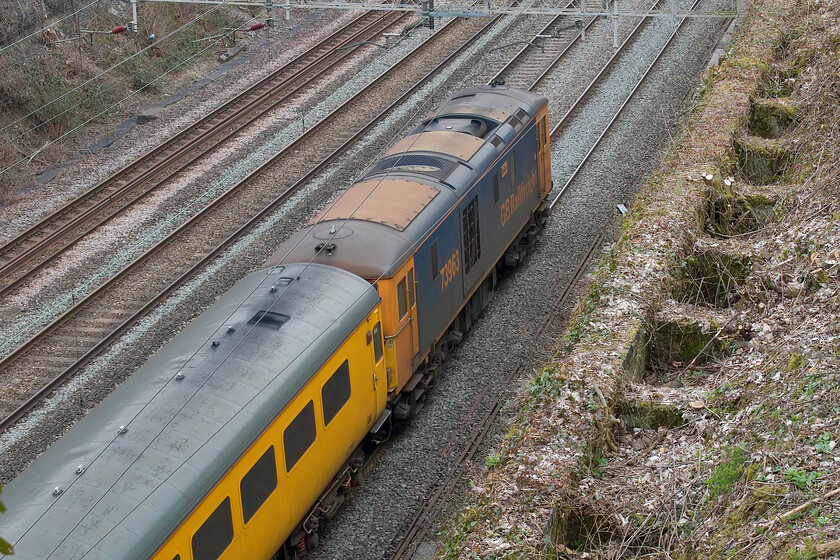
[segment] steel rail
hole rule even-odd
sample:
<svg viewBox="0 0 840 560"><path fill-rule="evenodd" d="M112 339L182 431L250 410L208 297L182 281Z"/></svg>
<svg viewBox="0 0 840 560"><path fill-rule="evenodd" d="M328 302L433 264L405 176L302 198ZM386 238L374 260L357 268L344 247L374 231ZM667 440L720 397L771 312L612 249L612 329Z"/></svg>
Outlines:
<svg viewBox="0 0 840 560"><path fill-rule="evenodd" d="M438 74L441 68L450 63L499 20L500 16L487 23L468 40L371 120L292 185L288 187L258 213L199 260L119 325L112 330L77 360L46 384L36 393L0 422L0 432L4 431L20 419L43 399L104 350L111 342L130 328L160 302L248 232L259 222L287 200L293 194L323 170L364 134L380 122L382 118ZM54 331L140 265L149 259L160 249L177 239L179 235L197 223L198 219L204 216L228 199L238 187L252 181L270 168L282 157L278 154L247 176L235 187L221 195L187 222L183 224L70 309L60 316L25 343L0 361L0 368L7 367L33 346L46 338ZM421 49L428 49L442 34L444 27L417 47L408 55L308 130L304 136L308 137L317 129L327 125L338 112L347 109L355 101L364 97L367 91L399 72L402 64ZM284 149L281 154L289 153L304 140L302 136ZM451 24L462 20L451 20Z"/></svg>
<svg viewBox="0 0 840 560"><path fill-rule="evenodd" d="M428 533L433 515L438 511L441 499L452 492L459 481L459 474L464 464L472 459L492 426L502 407L502 396L499 391L493 390L496 383L488 383L476 397L465 415L470 417L488 393L493 395L489 409L476 425L469 439L461 450L457 459L451 463L450 467L444 478L434 489L412 521L395 550L390 556L391 560L410 560ZM593 241L584 257L579 263L572 278L568 281L553 307L548 311L538 330L538 334L542 334L575 287L583 277L592 259L603 240L603 234L599 233ZM522 372L522 366L517 366L504 377L503 385L510 385ZM462 430L457 430L440 454L445 454L454 444L455 440ZM461 426L469 425L465 420Z"/></svg>
<svg viewBox="0 0 840 560"><path fill-rule="evenodd" d="M410 560L428 531L430 519L442 497L451 492L457 483L459 473L463 464L472 458L501 407L501 397L497 395L492 402L490 410L476 426L472 436L463 449L458 459L453 462L445 478L434 490L415 517L396 550L391 556L392 560ZM544 333L573 289L580 281L603 241L604 235L600 230L593 240L575 272L536 330L539 335ZM675 29L667 41L659 50L655 58L596 143L586 156L588 158L648 75L655 64L673 40L686 18L684 18ZM519 373L520 368L516 368L506 377L505 384L512 382ZM556 126L550 134L553 138L560 127ZM560 195L552 201L550 208L554 206ZM593 82L599 81L603 70ZM695 0L692 9L701 1ZM486 388L478 398L487 393ZM612 63L615 56L607 63ZM637 27L631 35L635 35Z"/></svg>
<svg viewBox="0 0 840 560"><path fill-rule="evenodd" d="M554 207L588 161L591 156L606 136L612 126L622 113L624 109L634 96L646 79L667 48L672 42L688 18L683 18L675 28L667 40L658 51L655 57L637 83L594 143L568 179L555 196L549 206L549 211ZM554 127L550 133L553 138L560 127ZM697 6L701 0L694 0L691 9Z"/></svg>
<svg viewBox="0 0 840 560"><path fill-rule="evenodd" d="M527 88L532 91L540 81L555 67L570 48L578 42L582 34L578 32L571 40L552 61L548 66L532 84ZM495 74L488 83L492 83L503 77L512 67L518 63L525 57L530 45L524 46L511 60L506 63L504 67ZM538 33L537 36L544 35L562 19L569 16L561 14L551 19ZM583 27L583 31L588 30L591 26L599 17L593 16ZM565 7L573 6L577 0L573 0Z"/></svg>
<svg viewBox="0 0 840 560"><path fill-rule="evenodd" d="M643 18L634 28L595 77L565 113L552 128L549 134L549 138L554 138L562 127L564 126L571 115L591 92L600 82L603 77L623 52L625 47L629 44L643 26L649 22L648 18ZM657 0L652 7L652 10L664 0Z"/></svg>
<svg viewBox="0 0 840 560"><path fill-rule="evenodd" d="M589 247L582 261L582 263L576 270L572 278L565 286L557 300L553 303L551 308L541 322L536 331L538 335L543 335L556 316L571 291L580 280L597 250L602 245L604 238L604 234L603 230L599 230ZM556 281L552 284L552 289L555 288L560 278L558 277Z"/></svg>
<svg viewBox="0 0 840 560"><path fill-rule="evenodd" d="M510 60L488 81L488 85L500 79L508 70L522 59L527 51L532 46L530 42L521 48L514 57ZM543 35L553 26L563 18L562 14L552 18L537 34L536 36ZM573 4L574 0L569 5L569 6Z"/></svg>
<svg viewBox="0 0 840 560"><path fill-rule="evenodd" d="M543 79L549 75L552 70L558 65L561 60L574 45L584 36L582 32L574 37L570 43L565 47L549 65L534 81L528 88L530 90L536 89ZM583 31L588 31L591 26L600 18L596 16L583 25Z"/></svg>
<svg viewBox="0 0 840 560"><path fill-rule="evenodd" d="M355 49L337 53L337 47L351 45L361 37L368 38L395 24L401 17L393 14L372 16L368 12L344 26L338 33L352 31L351 27L361 23L364 27L343 38L337 34L325 39L210 114L142 156L89 191L44 219L0 248L0 255L12 253L31 239L36 239L34 244L0 265L0 276L7 277L41 257L40 261L0 288L0 298L18 287L89 233L128 208L134 202L158 188L199 159L218 148L222 143L319 78L328 70L352 55ZM123 184L119 190L106 196L106 191L158 157L162 158L154 166L143 171ZM46 229L70 215L70 219L41 237ZM98 197L99 201L85 209L85 205ZM82 211L74 216L68 213L81 207ZM171 170L158 177L167 167L175 165ZM370 22L362 22L363 18L374 19ZM307 62L306 58L315 56L314 60ZM295 73L295 67L305 66Z"/></svg>

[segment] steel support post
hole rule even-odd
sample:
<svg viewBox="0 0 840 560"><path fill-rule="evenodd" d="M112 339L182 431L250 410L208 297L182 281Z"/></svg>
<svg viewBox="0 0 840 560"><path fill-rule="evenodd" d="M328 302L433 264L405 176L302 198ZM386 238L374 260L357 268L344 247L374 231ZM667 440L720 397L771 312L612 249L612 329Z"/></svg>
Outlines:
<svg viewBox="0 0 840 560"><path fill-rule="evenodd" d="M132 14L132 20L129 26L133 32L138 32L139 28L138 21L137 4L137 0L131 0Z"/></svg>
<svg viewBox="0 0 840 560"><path fill-rule="evenodd" d="M618 49L619 45L618 35L619 13L618 0L613 0L613 47Z"/></svg>
<svg viewBox="0 0 840 560"><path fill-rule="evenodd" d="M273 8L273 4L272 0L265 0L266 18L266 26L270 28L274 28Z"/></svg>

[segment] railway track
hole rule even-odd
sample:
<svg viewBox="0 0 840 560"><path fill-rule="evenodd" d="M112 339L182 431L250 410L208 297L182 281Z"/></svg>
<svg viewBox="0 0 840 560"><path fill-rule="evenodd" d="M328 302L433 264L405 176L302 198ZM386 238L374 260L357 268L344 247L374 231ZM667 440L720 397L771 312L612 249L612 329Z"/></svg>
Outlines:
<svg viewBox="0 0 840 560"><path fill-rule="evenodd" d="M640 78L613 115L603 130L574 170L555 194L549 207L551 210L558 203L610 130L612 126L623 112L626 106L635 95L654 67L660 60L663 54L677 36L680 30L689 18L683 18L675 27L666 41L660 48ZM566 124L572 113L594 89L612 67L615 61L623 51L625 47L636 35L639 30L648 20L644 18L636 27L631 34L609 60L607 64L579 97L572 106L552 128L549 136L554 139ZM693 0L689 11L694 10L701 0ZM658 0L654 8L662 1Z"/></svg>
<svg viewBox="0 0 840 560"><path fill-rule="evenodd" d="M115 276L0 361L0 378L25 380L8 387L5 408L1 408L0 432L21 418L57 387L104 350L115 338L126 331L168 295L205 267L210 261L244 235L257 223L276 209L400 103L434 77L496 22L497 18L488 23L471 20L455 20L432 36L399 63L386 72L237 185L218 198ZM300 165L310 170L295 180L289 179L286 163L294 153L305 159ZM362 111L359 101L368 97L394 100L383 112L380 105ZM439 64L441 41L451 35L459 45ZM420 58L419 51L433 53L435 62L412 62ZM349 127L346 119L351 118L362 126ZM266 204L267 184L274 199ZM175 266L160 264L167 262L179 263Z"/></svg>
<svg viewBox="0 0 840 560"><path fill-rule="evenodd" d="M437 514L443 506L443 499L450 494L460 482L466 465L470 463L490 430L504 403L500 392L495 389L495 383L490 383L475 397L465 416L465 420L441 450L439 457L443 458L456 443L466 425L472 428L470 437L441 480L436 486L399 540L394 551L390 556L391 560L411 560L433 526ZM566 303L573 289L584 275L597 251L603 242L603 234L598 234L562 291L555 304L541 323L537 334L542 334ZM508 372L504 378L503 385L512 383L523 374L523 368L520 366ZM488 394L493 396L486 412L473 423L473 417Z"/></svg>
<svg viewBox="0 0 840 560"><path fill-rule="evenodd" d="M526 42L519 52L500 70L495 74L489 83L504 81L505 85L532 90L559 62L568 51L599 18L594 16L578 23L572 16L560 15L550 19L531 42ZM603 0L585 0L584 9L601 10ZM576 0L569 3L565 8L569 9L578 4Z"/></svg>
<svg viewBox="0 0 840 560"><path fill-rule="evenodd" d="M355 48L372 39L409 16L405 13L369 12L361 15L293 60L238 95L229 102L166 141L5 244L0 249L0 297L5 296L26 282L92 231L130 207L141 198L170 183L175 176L213 153L223 143L248 127L281 104L293 102L310 85L353 54Z"/></svg>
<svg viewBox="0 0 840 560"><path fill-rule="evenodd" d="M391 560L411 560L434 525L437 514L443 507L445 497L452 493L461 480L465 469L480 447L502 406L500 393L488 384L475 398L458 430L453 434L441 453L441 458L453 447L466 425L471 427L470 438L462 446L459 454L440 481L433 489L415 516L394 545L394 551L390 556ZM679 32L687 18L680 21L643 74L576 169L558 191L552 201L551 207L557 204L625 108ZM540 323L536 335L542 335L553 324L575 286L581 279L604 241L603 231L599 231L592 240L586 253L562 291ZM552 129L550 135L552 139L556 138L570 115L607 73L620 53L630 42L647 19L643 19L636 27L601 71L565 115ZM493 395L486 413L473 423L471 417L488 395ZM522 373L521 366L511 370L504 378L503 384L513 383ZM699 4L700 0L694 0L691 11ZM561 280L558 276L551 289ZM542 74L535 84L543 78Z"/></svg>

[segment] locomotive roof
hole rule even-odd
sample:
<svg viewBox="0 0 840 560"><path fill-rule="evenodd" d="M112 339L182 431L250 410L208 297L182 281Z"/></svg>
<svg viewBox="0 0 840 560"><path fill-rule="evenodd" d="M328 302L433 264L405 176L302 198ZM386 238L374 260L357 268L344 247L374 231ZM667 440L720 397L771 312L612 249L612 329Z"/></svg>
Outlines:
<svg viewBox="0 0 840 560"><path fill-rule="evenodd" d="M3 537L15 544L15 558L34 559L57 558L149 558L295 396L317 370L377 305L379 297L369 283L345 271L326 266L297 264L258 271L240 281L53 445L3 491L2 499L10 510L3 516ZM52 495L55 486L64 489L59 496ZM79 464L85 471L75 474Z"/></svg>
<svg viewBox="0 0 840 560"><path fill-rule="evenodd" d="M501 86L482 86L457 92L425 119L409 135L398 142L340 198L281 246L266 263L271 264L287 262L319 262L345 269L370 280L391 276L439 221L445 217L469 188L504 152L523 128L523 123L534 117L547 102L546 98L527 91Z"/></svg>

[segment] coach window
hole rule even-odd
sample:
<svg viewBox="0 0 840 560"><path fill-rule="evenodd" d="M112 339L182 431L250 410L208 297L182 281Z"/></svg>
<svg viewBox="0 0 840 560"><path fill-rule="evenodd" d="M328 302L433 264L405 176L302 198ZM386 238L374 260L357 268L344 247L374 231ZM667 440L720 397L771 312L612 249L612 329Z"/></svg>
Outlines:
<svg viewBox="0 0 840 560"><path fill-rule="evenodd" d="M325 384L322 389L323 414L324 426L328 426L331 421L350 398L351 394L349 363L346 359L333 374Z"/></svg>
<svg viewBox="0 0 840 560"><path fill-rule="evenodd" d="M399 283L397 287L398 309L398 315L401 320L405 316L407 312L406 301L406 278L403 278Z"/></svg>
<svg viewBox="0 0 840 560"><path fill-rule="evenodd" d="M193 560L216 560L221 556L231 543L233 538L233 530L230 498L226 497L222 502L192 537Z"/></svg>
<svg viewBox="0 0 840 560"><path fill-rule="evenodd" d="M313 401L310 400L307 404L285 430L283 436L285 461L287 474L292 469L302 456L314 442L316 435L314 409Z"/></svg>
<svg viewBox="0 0 840 560"><path fill-rule="evenodd" d="M381 327L378 321L373 328L372 331L374 349L375 363L379 363L382 358L383 354L383 345L381 335Z"/></svg>
<svg viewBox="0 0 840 560"><path fill-rule="evenodd" d="M256 512L277 487L277 471L274 446L271 446L260 458L243 478L240 484L244 524L247 524Z"/></svg>
<svg viewBox="0 0 840 560"><path fill-rule="evenodd" d="M438 260L437 243L435 242L431 247L431 258L430 256L433 278L432 276L433 281L440 273L438 265Z"/></svg>

